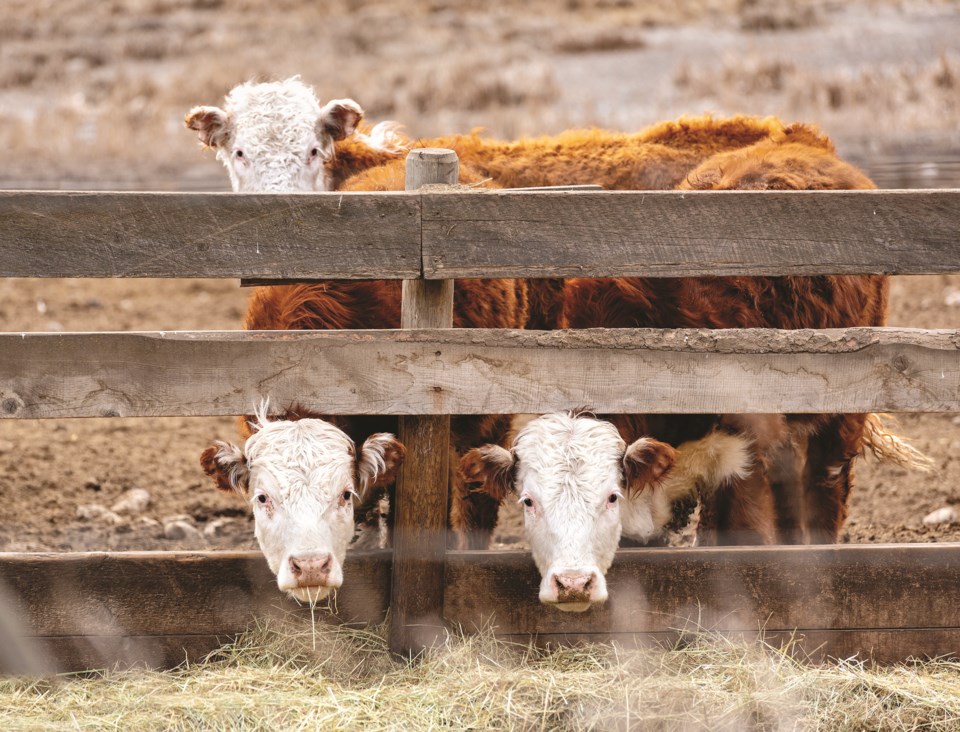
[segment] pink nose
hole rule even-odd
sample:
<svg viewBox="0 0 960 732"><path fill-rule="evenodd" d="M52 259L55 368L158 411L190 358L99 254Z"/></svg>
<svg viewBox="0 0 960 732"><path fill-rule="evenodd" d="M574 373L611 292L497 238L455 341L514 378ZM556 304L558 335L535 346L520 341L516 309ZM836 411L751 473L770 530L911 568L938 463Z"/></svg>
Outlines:
<svg viewBox="0 0 960 732"><path fill-rule="evenodd" d="M561 572L553 575L553 582L559 603L578 602L591 602L594 592L595 582L593 573Z"/></svg>
<svg viewBox="0 0 960 732"><path fill-rule="evenodd" d="M331 553L314 554L295 557L291 555L289 562L291 574L296 581L298 587L318 587L327 586L329 576L332 566L333 559Z"/></svg>

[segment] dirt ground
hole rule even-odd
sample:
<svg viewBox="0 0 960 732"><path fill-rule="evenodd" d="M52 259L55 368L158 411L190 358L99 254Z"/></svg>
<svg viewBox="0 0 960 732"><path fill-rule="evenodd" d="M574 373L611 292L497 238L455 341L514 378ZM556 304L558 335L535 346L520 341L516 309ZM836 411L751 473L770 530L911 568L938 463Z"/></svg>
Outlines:
<svg viewBox="0 0 960 732"><path fill-rule="evenodd" d="M498 136L518 136L592 124L629 129L686 113L756 113L818 122L884 187L960 187L960 5L948 1L768 2L761 0L691 0L636 3L626 0L570 0L566 4L507 2L483 12L460 10L458 4L417 0L312 4L302 0L275 0L268 18L259 3L212 0L68 0L9 0L0 32L0 186L59 188L227 189L226 174L181 126L183 113L194 104L217 103L232 85L247 78L302 74L325 97L354 96L374 119L398 118L415 134L440 134L484 126ZM241 500L218 494L199 470L198 453L214 438L234 439L231 418L0 421L0 551L254 548L250 516ZM0 280L0 330L12 331L173 330L238 328L248 295L235 280ZM859 542L960 540L960 524L927 528L920 520L932 510L960 503L960 416L903 415L900 430L938 463L939 471L928 476L863 459L844 541ZM960 276L895 278L891 298L890 325L954 329L960 312ZM103 513L134 488L148 490L151 504L143 511ZM519 534L517 512L509 507L497 540L509 545Z"/></svg>

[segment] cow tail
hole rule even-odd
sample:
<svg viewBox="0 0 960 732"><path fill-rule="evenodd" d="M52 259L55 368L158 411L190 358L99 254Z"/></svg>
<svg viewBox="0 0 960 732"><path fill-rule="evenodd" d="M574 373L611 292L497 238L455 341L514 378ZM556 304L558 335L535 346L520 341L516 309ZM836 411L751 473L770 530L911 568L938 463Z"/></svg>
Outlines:
<svg viewBox="0 0 960 732"><path fill-rule="evenodd" d="M904 438L892 431L895 426L894 421L889 415L871 413L866 416L862 445L865 453L868 448L878 460L893 462L905 468L917 470L923 472L932 472L937 469L934 460L913 446Z"/></svg>

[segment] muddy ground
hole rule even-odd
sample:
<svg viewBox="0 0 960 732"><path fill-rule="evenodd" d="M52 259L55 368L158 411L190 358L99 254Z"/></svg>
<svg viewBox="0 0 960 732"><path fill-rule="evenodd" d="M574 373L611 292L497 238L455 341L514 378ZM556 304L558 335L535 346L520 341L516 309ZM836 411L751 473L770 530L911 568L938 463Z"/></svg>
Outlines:
<svg viewBox="0 0 960 732"><path fill-rule="evenodd" d="M500 137L547 133L578 125L632 128L686 113L754 113L818 122L835 138L842 153L866 168L882 187L960 187L960 5L951 1L768 2L764 0L571 0L565 3L506 1L481 12L438 0L324 3L277 0L266 14L261 3L212 0L9 0L0 29L0 187L226 190L226 175L182 127L182 115L193 104L214 103L237 81L301 73L325 97L354 96L375 119L400 119L414 136L447 133L483 126ZM234 438L231 418L0 421L0 551L254 547L249 516L241 500L216 493L199 470L198 453L213 438ZM231 280L0 280L0 331L232 329L239 326L248 293ZM938 462L939 473L922 475L863 459L844 540L854 542L960 540L960 524L926 528L920 521L931 510L960 503L960 418L953 415L903 415L901 431ZM895 278L891 298L890 325L955 328L960 310L960 276ZM91 503L108 509L132 488L148 490L151 502L142 512L93 515ZM519 534L516 512L510 511L497 539L509 545Z"/></svg>

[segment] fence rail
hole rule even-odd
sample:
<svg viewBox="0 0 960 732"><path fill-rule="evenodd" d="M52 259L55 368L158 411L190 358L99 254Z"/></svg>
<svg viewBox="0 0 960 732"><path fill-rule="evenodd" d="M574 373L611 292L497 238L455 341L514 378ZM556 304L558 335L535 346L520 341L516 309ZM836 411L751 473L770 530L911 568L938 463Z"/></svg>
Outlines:
<svg viewBox="0 0 960 732"><path fill-rule="evenodd" d="M0 418L215 415L243 414L267 396L278 409L294 401L325 414L441 415L446 414L539 413L588 404L600 412L696 413L926 411L960 411L960 331L879 328L811 331L598 329L544 332L476 329L279 332L68 333L0 334Z"/></svg>
<svg viewBox="0 0 960 732"><path fill-rule="evenodd" d="M448 552L443 587L443 618L448 625L471 632L491 625L500 636L546 643L614 639L629 643L656 641L673 642L685 632L703 629L745 639L761 634L773 643L793 638L799 651L817 658L856 655L883 663L915 656L957 655L960 644L955 595L960 584L960 544L742 548L627 549L619 551L608 574L609 602L584 614L561 613L538 603L539 573L527 552ZM309 615L308 609L282 597L260 553L198 553L150 552L100 554L0 554L0 598L14 596L25 627L14 629L0 622L0 671L52 672L137 664L169 666L196 659L245 630L255 620ZM390 603L391 552L385 551L351 553L345 565L348 579L335 600L336 621L358 624L382 623Z"/></svg>
<svg viewBox="0 0 960 732"><path fill-rule="evenodd" d="M913 191L698 192L556 191L298 194L0 192L0 277L237 277L265 282L298 279L439 279L464 277L651 276L850 274L929 274L960 270L960 191Z"/></svg>

